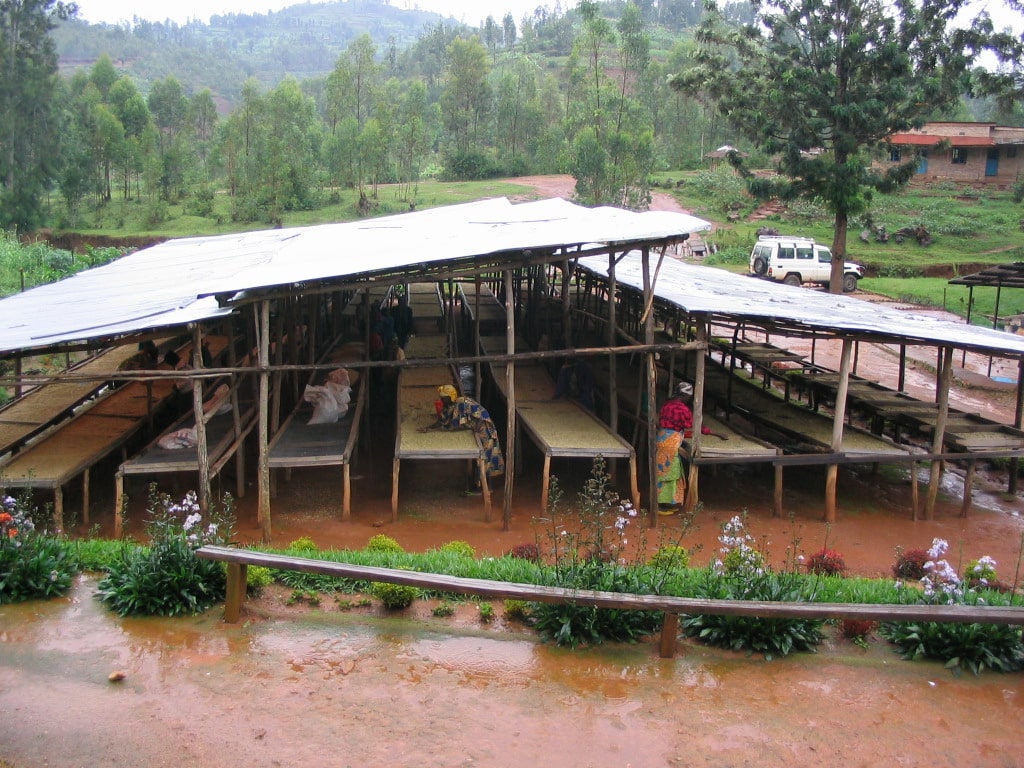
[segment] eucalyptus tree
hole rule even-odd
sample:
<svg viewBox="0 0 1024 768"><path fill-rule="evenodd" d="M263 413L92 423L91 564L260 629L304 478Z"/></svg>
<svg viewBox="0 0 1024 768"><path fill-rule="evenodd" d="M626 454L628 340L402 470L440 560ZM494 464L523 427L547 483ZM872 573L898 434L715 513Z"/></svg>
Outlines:
<svg viewBox="0 0 1024 768"><path fill-rule="evenodd" d="M515 45L517 38L517 28L514 18L509 11L504 16L502 22L502 35L505 48L511 48Z"/></svg>
<svg viewBox="0 0 1024 768"><path fill-rule="evenodd" d="M59 22L72 16L76 9L74 5L52 0L1 0L0 5L0 227L35 228L43 219L42 198L57 174L59 165L59 134L61 119L55 100L58 57L51 33Z"/></svg>
<svg viewBox="0 0 1024 768"><path fill-rule="evenodd" d="M444 126L456 151L465 152L478 145L480 128L487 118L491 95L488 79L490 69L486 51L477 38L468 39L456 38L449 47L449 66L440 101Z"/></svg>
<svg viewBox="0 0 1024 768"><path fill-rule="evenodd" d="M834 216L832 292L840 292L850 218L865 210L874 191L888 191L906 182L915 171L917 159L910 153L904 163L881 170L872 164L873 154L890 134L921 126L929 116L954 104L968 86L968 70L991 40L991 22L983 11L968 30L954 23L968 0L756 0L751 4L756 15L751 23L729 23L712 0L697 33L698 47L691 66L676 75L671 84L683 92L713 99L724 118L756 147L776 158L776 179L750 179L754 194L821 199Z"/></svg>

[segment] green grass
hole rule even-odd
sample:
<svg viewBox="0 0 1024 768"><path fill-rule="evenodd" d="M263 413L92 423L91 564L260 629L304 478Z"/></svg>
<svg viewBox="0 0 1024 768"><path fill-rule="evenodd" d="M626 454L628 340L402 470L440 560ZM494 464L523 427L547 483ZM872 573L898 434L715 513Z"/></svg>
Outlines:
<svg viewBox="0 0 1024 768"><path fill-rule="evenodd" d="M860 287L864 290L913 303L945 309L966 318L969 290L966 286L950 285L948 279L917 277L908 279L894 278L866 278L860 281ZM991 327L996 295L995 288L975 288L971 313L971 324ZM1000 297L999 315L1003 318L1013 314L1024 313L1024 291L1003 291Z"/></svg>
<svg viewBox="0 0 1024 768"><path fill-rule="evenodd" d="M231 200L226 194L220 193L214 197L214 213L208 217L186 215L184 204L168 205L165 221L155 225L147 224L149 202L136 200L126 201L116 200L99 209L87 207L80 216L80 224L73 230L85 235L119 237L163 237L172 238L233 233L268 229L268 222L233 222L230 217ZM420 183L413 197L417 210L496 197L512 196L537 198L530 187L502 181L448 182L425 180ZM340 201L313 210L286 212L282 217L282 225L286 227L304 226L356 220L360 218L356 212L357 190L340 191ZM376 216L409 212L409 201L401 199L401 189L396 185L380 186L372 215Z"/></svg>

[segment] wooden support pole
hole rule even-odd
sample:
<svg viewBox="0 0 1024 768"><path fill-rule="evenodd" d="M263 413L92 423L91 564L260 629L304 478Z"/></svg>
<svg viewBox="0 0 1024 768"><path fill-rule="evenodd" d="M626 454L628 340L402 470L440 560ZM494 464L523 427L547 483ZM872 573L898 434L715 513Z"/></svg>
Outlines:
<svg viewBox="0 0 1024 768"><path fill-rule="evenodd" d="M225 623L236 623L240 620L241 608L245 598L247 589L247 563L227 563L227 587L225 605Z"/></svg>
<svg viewBox="0 0 1024 768"><path fill-rule="evenodd" d="M696 461L701 454L704 401L705 371L706 357L702 351L696 355L695 364L695 380L692 412L693 416L692 431L692 449L691 460L689 465L684 510L691 513L696 507L699 500L699 468ZM702 315L695 318L697 341L706 342L708 335L708 325L706 317Z"/></svg>
<svg viewBox="0 0 1024 768"><path fill-rule="evenodd" d="M920 500L918 473L919 462L913 461L910 469L911 477L911 494L912 520L916 522L919 518Z"/></svg>
<svg viewBox="0 0 1024 768"><path fill-rule="evenodd" d="M937 395L938 409L933 437L932 452L937 454L942 452L946 426L948 418L949 390L952 378L952 347L940 348L939 358L940 362L937 378ZM941 472L942 462L934 459L931 463L931 469L924 512L925 520L934 520L934 511L941 479Z"/></svg>
<svg viewBox="0 0 1024 768"><path fill-rule="evenodd" d="M841 453L846 409L851 360L852 340L846 337L842 341L841 362L837 388L831 442L831 453L836 454ZM827 522L835 522L837 506L837 496L838 464L830 463L826 469L825 516Z"/></svg>
<svg viewBox="0 0 1024 768"><path fill-rule="evenodd" d="M963 488L963 495L961 504L960 515L963 518L968 517L972 502L972 489L975 476L976 462L972 460L968 462Z"/></svg>
<svg viewBox="0 0 1024 768"><path fill-rule="evenodd" d="M253 309L258 319L256 326L259 372L258 423L258 517L264 543L270 543L272 534L270 503L269 431L269 406L270 374L267 368L269 363L270 307L268 301L263 301Z"/></svg>
<svg viewBox="0 0 1024 768"><path fill-rule="evenodd" d="M784 466L781 464L774 464L774 483L773 506L773 517L782 517L783 513L784 491ZM777 455L782 455L782 448L776 448Z"/></svg>
<svg viewBox="0 0 1024 768"><path fill-rule="evenodd" d="M516 434L517 424L515 378L515 361L510 361L506 367L507 415L504 491L502 526L503 531L509 531L511 526L512 504L516 458ZM512 355L515 351L516 326L512 292L512 270L506 270L504 274L505 287L506 337L507 352ZM546 509L547 497L542 499L542 508Z"/></svg>
<svg viewBox="0 0 1024 768"><path fill-rule="evenodd" d="M646 442L648 473L648 488L649 520L651 527L657 527L658 517L657 465L656 456L657 425L656 421L657 409L657 394L656 390L657 378L655 352L649 352L645 356L646 370L647 429ZM646 344L653 344L654 335L653 294L650 265L650 250L647 245L641 249L643 278L644 336Z"/></svg>
<svg viewBox="0 0 1024 768"><path fill-rule="evenodd" d="M196 428L196 445L198 465L198 499L200 507L204 515L209 512L211 490L210 485L210 472L207 431L204 410L204 390L202 378L195 378L193 386L193 404ZM201 325L197 323L193 329L193 366L195 370L202 370L204 366L202 352L203 335Z"/></svg>
<svg viewBox="0 0 1024 768"><path fill-rule="evenodd" d="M679 619L679 615L675 613L665 612L664 615L659 647L659 654L661 658L674 658L678 635Z"/></svg>

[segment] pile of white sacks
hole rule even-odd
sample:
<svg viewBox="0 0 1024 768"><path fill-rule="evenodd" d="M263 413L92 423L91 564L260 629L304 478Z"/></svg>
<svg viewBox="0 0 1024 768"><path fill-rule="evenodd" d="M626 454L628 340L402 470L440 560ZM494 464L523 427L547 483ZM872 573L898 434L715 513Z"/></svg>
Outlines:
<svg viewBox="0 0 1024 768"><path fill-rule="evenodd" d="M325 424L337 422L347 414L350 405L352 388L358 379L358 372L349 370L344 367L330 371L323 385L307 385L304 391L303 398L305 402L311 403L314 407L313 413L308 424Z"/></svg>

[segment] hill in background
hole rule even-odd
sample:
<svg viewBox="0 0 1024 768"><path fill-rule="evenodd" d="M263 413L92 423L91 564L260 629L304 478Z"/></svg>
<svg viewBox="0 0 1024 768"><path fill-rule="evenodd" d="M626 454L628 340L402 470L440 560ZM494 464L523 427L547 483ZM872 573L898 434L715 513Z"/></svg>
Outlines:
<svg viewBox="0 0 1024 768"><path fill-rule="evenodd" d="M90 24L75 19L64 23L54 32L63 73L91 66L101 54L107 53L119 70L133 77L144 91L150 82L174 75L189 92L209 88L222 106L235 104L245 79L255 77L263 87L273 87L289 74L301 80L327 75L333 68L339 55L357 36L368 32L383 56L394 56L417 39L426 27L445 21L439 13L394 8L382 0L349 0L342 2L297 5L266 14L231 14L211 17L209 24L197 21L183 24L137 20L131 25Z"/></svg>

